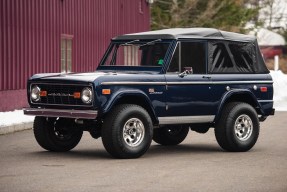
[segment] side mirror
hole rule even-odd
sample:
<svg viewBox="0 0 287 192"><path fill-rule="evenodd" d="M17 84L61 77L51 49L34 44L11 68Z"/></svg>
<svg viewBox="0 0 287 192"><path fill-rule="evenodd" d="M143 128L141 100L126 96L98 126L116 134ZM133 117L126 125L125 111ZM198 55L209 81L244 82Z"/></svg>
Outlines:
<svg viewBox="0 0 287 192"><path fill-rule="evenodd" d="M188 75L189 74L193 74L193 70L192 67L186 67L184 68L185 70L177 76L179 76L179 77L183 78L183 77Z"/></svg>

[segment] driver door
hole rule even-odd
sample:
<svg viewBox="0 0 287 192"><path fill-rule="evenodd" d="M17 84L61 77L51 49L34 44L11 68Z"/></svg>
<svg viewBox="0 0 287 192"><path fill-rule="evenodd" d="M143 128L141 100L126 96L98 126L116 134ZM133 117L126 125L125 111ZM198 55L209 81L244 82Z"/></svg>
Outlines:
<svg viewBox="0 0 287 192"><path fill-rule="evenodd" d="M203 41L192 42L188 41L178 42L177 47L165 76L167 84L166 101L166 117L159 119L165 124L190 123L200 123L213 121L215 112L213 110L215 103L212 102L212 94L210 77L206 74L207 70L207 57L206 53L207 47L207 43Z"/></svg>

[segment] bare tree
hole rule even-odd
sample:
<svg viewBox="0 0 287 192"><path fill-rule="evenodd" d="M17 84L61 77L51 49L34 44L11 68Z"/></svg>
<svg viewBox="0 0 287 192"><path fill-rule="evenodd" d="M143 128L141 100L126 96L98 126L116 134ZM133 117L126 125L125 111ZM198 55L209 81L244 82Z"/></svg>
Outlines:
<svg viewBox="0 0 287 192"><path fill-rule="evenodd" d="M261 9L260 16L261 14L260 18L264 21L265 21L265 27L266 27L271 30L274 28L286 27L282 25L284 25L284 20L286 24L287 14L286 9L287 1L285 0L259 0L259 4Z"/></svg>

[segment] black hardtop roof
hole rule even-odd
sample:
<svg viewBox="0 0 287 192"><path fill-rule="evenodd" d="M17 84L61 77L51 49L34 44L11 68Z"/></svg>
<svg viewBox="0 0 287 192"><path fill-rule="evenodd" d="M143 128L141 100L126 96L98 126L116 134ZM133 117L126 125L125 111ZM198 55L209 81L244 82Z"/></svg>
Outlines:
<svg viewBox="0 0 287 192"><path fill-rule="evenodd" d="M219 39L223 40L240 41L248 42L257 40L255 36L247 35L231 32L222 31L217 29L211 28L169 28L171 29L166 29L151 31L137 33L127 34L115 37L113 40L124 40L145 39L188 39L192 38L193 39Z"/></svg>

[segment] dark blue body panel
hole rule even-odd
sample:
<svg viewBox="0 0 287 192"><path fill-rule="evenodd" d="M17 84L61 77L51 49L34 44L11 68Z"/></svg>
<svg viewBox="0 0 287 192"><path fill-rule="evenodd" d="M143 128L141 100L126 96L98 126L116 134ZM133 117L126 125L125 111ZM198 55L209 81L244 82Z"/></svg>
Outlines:
<svg viewBox="0 0 287 192"><path fill-rule="evenodd" d="M185 116L206 115L210 115L215 114L215 102L211 99L212 91L210 88L211 81L207 78L203 78L202 79L203 75L188 75L184 77L180 77L176 74L167 74L166 77L167 84L166 103L168 105L168 109L165 116Z"/></svg>
<svg viewBox="0 0 287 192"><path fill-rule="evenodd" d="M158 74L118 74L115 79L109 76L104 76L98 79L99 87L95 89L97 90L97 94L101 94L102 89L111 89L111 95L103 96L105 95L99 96L99 106L100 110L104 113L108 112L115 102L125 96L137 96L141 97L151 104L153 109L157 115L162 115L165 111L165 96L164 98L165 92L165 80L164 75ZM149 91L153 90L153 92Z"/></svg>

